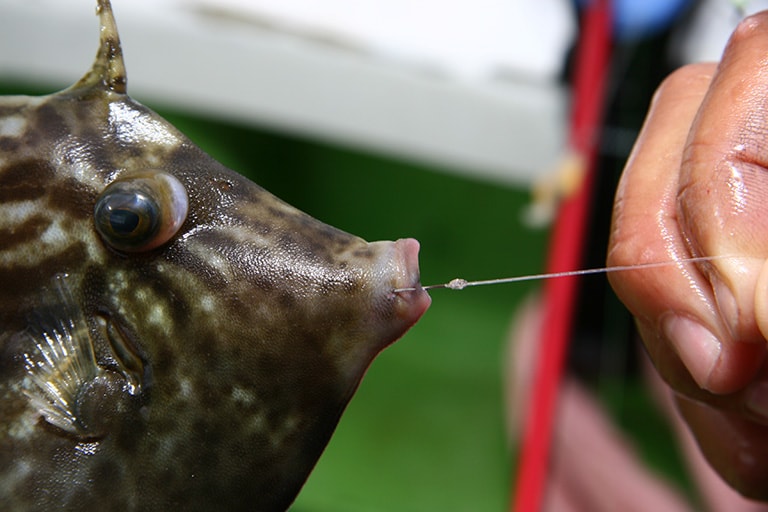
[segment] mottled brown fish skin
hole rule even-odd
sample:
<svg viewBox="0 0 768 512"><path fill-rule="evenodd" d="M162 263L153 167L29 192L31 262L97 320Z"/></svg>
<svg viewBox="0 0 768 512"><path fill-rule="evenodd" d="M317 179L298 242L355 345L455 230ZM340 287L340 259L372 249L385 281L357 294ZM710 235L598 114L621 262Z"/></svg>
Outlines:
<svg viewBox="0 0 768 512"><path fill-rule="evenodd" d="M394 295L394 288L418 285L415 241L369 243L324 224L292 208L253 183L217 163L156 114L123 94L125 81L120 67L107 58L73 88L47 97L0 97L0 501L4 510L278 510L288 508L318 458L368 365L378 352L405 332L430 305L424 291ZM94 229L94 205L109 183L146 169L175 176L187 192L190 210L176 236L156 249L128 253L113 249ZM95 378L79 383L70 405L64 407L77 420L57 426L35 400L33 359L49 370L67 372L73 363L65 356L45 364L38 344L62 316L74 318L74 330L93 347ZM102 55L120 53L116 33L102 36Z"/></svg>

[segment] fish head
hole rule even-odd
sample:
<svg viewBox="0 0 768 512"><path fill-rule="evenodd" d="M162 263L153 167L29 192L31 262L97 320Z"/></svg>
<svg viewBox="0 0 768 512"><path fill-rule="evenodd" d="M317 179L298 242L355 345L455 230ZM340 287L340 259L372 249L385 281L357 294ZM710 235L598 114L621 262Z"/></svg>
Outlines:
<svg viewBox="0 0 768 512"><path fill-rule="evenodd" d="M49 96L0 98L0 246L0 501L21 506L117 507L121 509L212 508L274 510L288 507L322 452L342 412L374 357L417 321L431 302L419 283L416 240L371 243L327 225L294 208L207 155L168 122L127 95L120 46L108 1L100 1L101 43L94 68L71 88Z"/></svg>

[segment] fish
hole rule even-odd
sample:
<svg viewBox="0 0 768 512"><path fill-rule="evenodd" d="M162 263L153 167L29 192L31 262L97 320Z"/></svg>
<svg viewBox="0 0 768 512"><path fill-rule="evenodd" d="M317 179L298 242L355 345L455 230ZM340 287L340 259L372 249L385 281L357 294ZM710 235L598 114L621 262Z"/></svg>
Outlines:
<svg viewBox="0 0 768 512"><path fill-rule="evenodd" d="M92 68L73 86L48 96L0 96L0 500L3 510L285 510L290 506L323 451L349 401L374 358L415 324L431 304L430 295L419 285L418 242L410 238L370 243L330 226L290 206L246 178L215 161L159 115L129 97L121 44L109 0L96 0L100 27L99 47Z"/></svg>

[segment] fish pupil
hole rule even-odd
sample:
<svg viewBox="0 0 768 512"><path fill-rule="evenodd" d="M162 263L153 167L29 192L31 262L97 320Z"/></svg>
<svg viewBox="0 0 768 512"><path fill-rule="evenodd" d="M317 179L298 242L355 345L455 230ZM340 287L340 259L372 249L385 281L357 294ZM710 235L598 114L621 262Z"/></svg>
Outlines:
<svg viewBox="0 0 768 512"><path fill-rule="evenodd" d="M111 211L109 221L112 228L115 233L121 235L128 235L134 232L138 226L140 221L139 217L135 212L124 209L120 209Z"/></svg>
<svg viewBox="0 0 768 512"><path fill-rule="evenodd" d="M112 236L129 238L138 243L143 241L155 234L158 224L159 208L155 201L142 192L130 191L116 191L109 195L105 196L103 204L108 216L108 221Z"/></svg>

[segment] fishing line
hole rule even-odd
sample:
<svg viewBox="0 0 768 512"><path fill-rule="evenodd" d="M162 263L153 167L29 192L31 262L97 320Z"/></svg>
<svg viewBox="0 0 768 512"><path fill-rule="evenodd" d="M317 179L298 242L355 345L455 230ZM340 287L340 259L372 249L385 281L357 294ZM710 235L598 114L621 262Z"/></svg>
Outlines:
<svg viewBox="0 0 768 512"><path fill-rule="evenodd" d="M470 281L460 278L456 278L446 283L415 287L398 288L393 290L394 293L410 292L419 289L427 290L436 289L442 289L461 290L467 287L511 283L569 277L636 270L657 268L692 263L697 263L730 258L747 258L733 255L718 255L716 256L705 256L636 264L576 270L562 272L533 274L495 279Z"/></svg>

